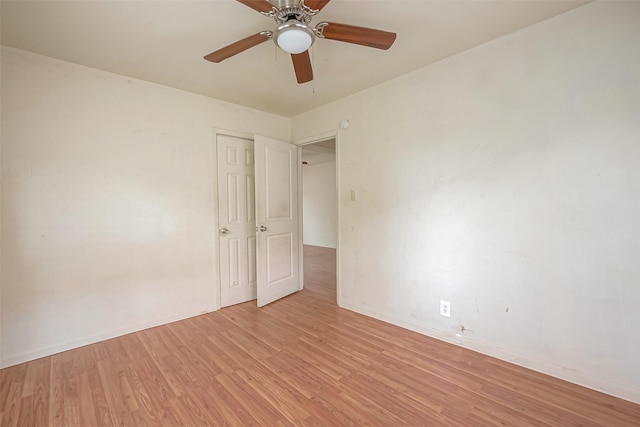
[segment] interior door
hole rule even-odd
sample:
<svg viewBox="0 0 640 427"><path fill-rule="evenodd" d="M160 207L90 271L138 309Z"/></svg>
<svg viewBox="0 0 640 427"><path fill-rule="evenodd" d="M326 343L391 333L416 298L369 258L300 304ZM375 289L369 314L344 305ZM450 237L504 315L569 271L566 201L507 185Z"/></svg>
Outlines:
<svg viewBox="0 0 640 427"><path fill-rule="evenodd" d="M219 220L219 254L220 298L221 308L251 300L256 299L256 252L255 207L254 150L253 140L219 134L216 139L217 149L218 216Z"/></svg>
<svg viewBox="0 0 640 427"><path fill-rule="evenodd" d="M294 145L262 136L256 135L254 140L256 189L257 291L257 306L262 306L300 290L299 264L300 260L299 249L298 188L298 147Z"/></svg>

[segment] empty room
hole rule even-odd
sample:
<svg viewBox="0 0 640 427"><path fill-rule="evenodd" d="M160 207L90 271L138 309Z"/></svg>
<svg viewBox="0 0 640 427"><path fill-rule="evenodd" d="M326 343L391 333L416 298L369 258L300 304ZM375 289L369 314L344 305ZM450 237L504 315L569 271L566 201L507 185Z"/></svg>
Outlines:
<svg viewBox="0 0 640 427"><path fill-rule="evenodd" d="M4 1L0 2L1 224L0 342L0 426L181 426L400 426L639 426L640 418L640 1L374 1L364 0Z"/></svg>

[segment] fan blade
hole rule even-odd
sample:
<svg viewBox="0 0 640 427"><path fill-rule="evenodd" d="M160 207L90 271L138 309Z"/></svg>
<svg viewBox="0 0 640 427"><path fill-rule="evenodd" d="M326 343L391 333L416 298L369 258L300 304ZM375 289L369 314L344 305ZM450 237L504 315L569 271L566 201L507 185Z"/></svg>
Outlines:
<svg viewBox="0 0 640 427"><path fill-rule="evenodd" d="M322 23L327 24L322 31L324 38L376 48L386 50L390 48L396 39L396 33L387 32L385 31L350 25L333 23Z"/></svg>
<svg viewBox="0 0 640 427"><path fill-rule="evenodd" d="M292 54L291 56L297 80L299 84L305 83L313 80L313 74L312 65L310 60L309 51L304 52L299 54Z"/></svg>
<svg viewBox="0 0 640 427"><path fill-rule="evenodd" d="M259 12L268 12L272 11L273 7L273 5L266 0L236 0L239 2Z"/></svg>
<svg viewBox="0 0 640 427"><path fill-rule="evenodd" d="M267 34L258 33L238 41L220 49L205 56L204 59L213 62L218 63L228 58L264 42L270 39Z"/></svg>
<svg viewBox="0 0 640 427"><path fill-rule="evenodd" d="M313 10L321 10L328 4L330 0L305 0L304 4L308 7Z"/></svg>

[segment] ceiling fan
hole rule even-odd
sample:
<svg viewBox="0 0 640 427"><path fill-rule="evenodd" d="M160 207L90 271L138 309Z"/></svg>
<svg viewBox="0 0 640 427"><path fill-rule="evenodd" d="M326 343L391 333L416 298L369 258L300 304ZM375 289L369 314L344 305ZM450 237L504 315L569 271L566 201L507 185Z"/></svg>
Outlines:
<svg viewBox="0 0 640 427"><path fill-rule="evenodd" d="M385 50L390 48L396 39L396 34L391 32L344 24L321 22L314 27L310 26L311 19L327 5L330 0L236 0L241 3L276 21L278 27L273 31L263 31L245 38L213 52L205 56L206 60L217 63L260 44L272 38L277 46L291 55L297 81L300 84L313 80L313 72L308 49L314 42L316 38L322 38L356 44Z"/></svg>

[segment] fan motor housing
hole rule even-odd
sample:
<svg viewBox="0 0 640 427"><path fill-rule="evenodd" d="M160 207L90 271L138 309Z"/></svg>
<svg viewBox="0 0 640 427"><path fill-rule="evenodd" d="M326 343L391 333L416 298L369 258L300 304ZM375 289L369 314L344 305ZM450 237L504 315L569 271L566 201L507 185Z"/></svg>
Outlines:
<svg viewBox="0 0 640 427"><path fill-rule="evenodd" d="M299 3L299 0L269 0L269 2L278 8L291 7L297 7Z"/></svg>

